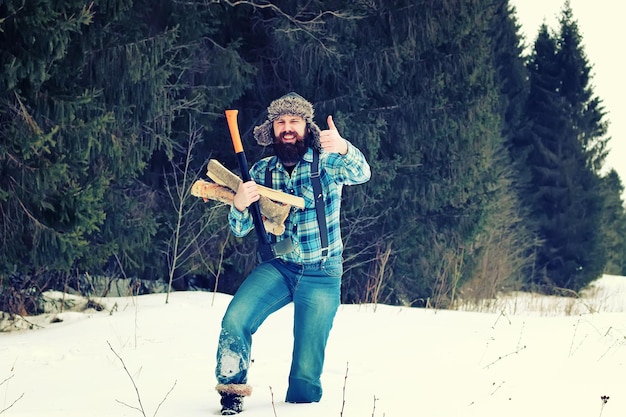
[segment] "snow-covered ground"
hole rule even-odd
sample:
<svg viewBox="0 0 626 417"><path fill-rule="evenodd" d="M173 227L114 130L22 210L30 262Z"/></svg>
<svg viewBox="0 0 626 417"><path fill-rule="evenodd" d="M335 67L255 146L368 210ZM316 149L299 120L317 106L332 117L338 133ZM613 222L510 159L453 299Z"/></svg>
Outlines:
<svg viewBox="0 0 626 417"><path fill-rule="evenodd" d="M292 310L289 306L272 316L255 334L249 383L254 386L254 395L246 400L242 417L359 417L564 416L626 416L626 277L605 276L581 299L558 299L518 293L480 306L465 306L464 311L445 311L377 305L341 305L331 336L323 379L324 397L318 404L285 404L284 400L291 349ZM106 309L102 311L69 312L29 318L35 329L0 333L0 413L1 417L141 416L204 417L219 414L218 396L214 390L215 351L221 317L230 299L228 295L199 292L173 292L166 305L164 294L98 300Z"/></svg>

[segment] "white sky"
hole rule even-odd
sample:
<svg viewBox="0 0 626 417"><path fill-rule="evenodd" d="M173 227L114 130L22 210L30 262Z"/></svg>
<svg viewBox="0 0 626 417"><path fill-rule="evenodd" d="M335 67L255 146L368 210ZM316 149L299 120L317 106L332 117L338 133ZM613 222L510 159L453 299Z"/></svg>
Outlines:
<svg viewBox="0 0 626 417"><path fill-rule="evenodd" d="M623 185L626 186L626 101L626 84L623 73L623 65L624 61L621 31L624 25L624 16L626 16L626 2L622 0L570 0L573 16L579 27L585 52L592 67L594 93L603 101L607 114L606 119L610 122L608 134L612 138L609 143L610 153L604 166L607 170L613 168L619 173ZM533 45L540 26L544 21L552 30L558 30L558 20L566 0L511 0L510 4L516 7L517 16L528 45ZM622 198L626 198L626 191Z"/></svg>

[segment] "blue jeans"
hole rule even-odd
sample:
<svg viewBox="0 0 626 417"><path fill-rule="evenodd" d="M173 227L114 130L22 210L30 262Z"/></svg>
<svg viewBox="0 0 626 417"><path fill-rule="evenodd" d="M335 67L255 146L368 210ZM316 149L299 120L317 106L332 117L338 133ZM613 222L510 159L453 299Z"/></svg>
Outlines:
<svg viewBox="0 0 626 417"><path fill-rule="evenodd" d="M286 402L316 402L321 399L322 391L320 379L323 369L325 349L334 318L340 302L341 277L343 270L342 257L334 257L318 263L301 265L290 263L277 259L258 265L245 280L231 301L223 318L217 354L216 376L219 384L246 384L249 363L252 336L268 316L291 302L294 302L294 324L293 329L294 343L288 390L286 396Z"/></svg>

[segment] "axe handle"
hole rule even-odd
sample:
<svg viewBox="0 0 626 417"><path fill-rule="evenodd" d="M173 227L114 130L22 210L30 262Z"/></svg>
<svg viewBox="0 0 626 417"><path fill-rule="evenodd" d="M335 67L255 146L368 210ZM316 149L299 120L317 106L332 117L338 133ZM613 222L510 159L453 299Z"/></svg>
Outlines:
<svg viewBox="0 0 626 417"><path fill-rule="evenodd" d="M226 110L225 113L234 149L237 157L243 182L251 181L251 177L249 171L248 163L244 152L237 121L238 110ZM258 201L250 205L249 209L252 216L259 244L259 257L264 260L272 255L265 253L268 249L272 253L272 248L269 241L264 225Z"/></svg>
<svg viewBox="0 0 626 417"><path fill-rule="evenodd" d="M237 121L238 110L226 110L225 113L235 153L239 154L244 152ZM244 174L242 170L242 175L244 181L250 181L250 175L247 169ZM243 177L247 175L247 178Z"/></svg>

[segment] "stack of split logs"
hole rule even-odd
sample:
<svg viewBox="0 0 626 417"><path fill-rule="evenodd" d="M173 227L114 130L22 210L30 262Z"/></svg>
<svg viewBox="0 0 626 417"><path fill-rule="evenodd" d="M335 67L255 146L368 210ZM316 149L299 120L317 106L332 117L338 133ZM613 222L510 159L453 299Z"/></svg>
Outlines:
<svg viewBox="0 0 626 417"><path fill-rule="evenodd" d="M208 162L207 175L213 182L202 180L197 180L193 185L191 191L192 196L203 198L205 202L209 200L219 201L228 204L232 204L235 193L242 180L235 174L230 171L217 161L213 159ZM283 234L285 228L284 223L292 207L304 209L304 199L300 197L295 196L260 185L258 185L259 193L261 196L259 202L261 212L263 216L266 231L277 236Z"/></svg>

